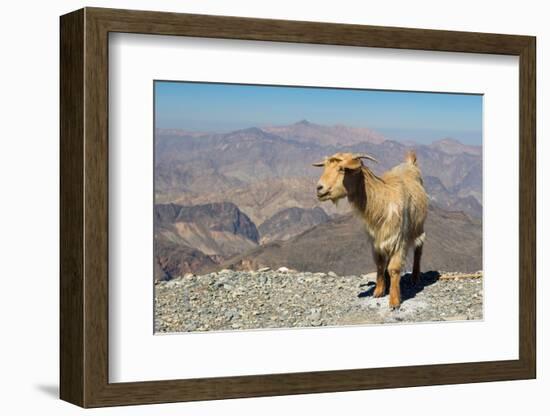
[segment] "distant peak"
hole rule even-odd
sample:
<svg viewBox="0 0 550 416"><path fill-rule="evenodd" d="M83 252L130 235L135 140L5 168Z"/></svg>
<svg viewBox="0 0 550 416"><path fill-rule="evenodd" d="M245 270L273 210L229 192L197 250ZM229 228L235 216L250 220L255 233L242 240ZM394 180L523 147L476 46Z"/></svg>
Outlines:
<svg viewBox="0 0 550 416"><path fill-rule="evenodd" d="M456 139L450 137L446 137L444 138L436 141L433 143L439 143L443 144L448 143L458 144L462 144L461 142Z"/></svg>
<svg viewBox="0 0 550 416"><path fill-rule="evenodd" d="M449 154L455 154L464 153L481 156L482 149L480 145L476 145L466 144L456 139L447 137L443 139L436 141L431 144L431 147Z"/></svg>
<svg viewBox="0 0 550 416"><path fill-rule="evenodd" d="M265 132L261 129L257 127L248 127L250 128L246 128L235 131L230 133L231 134L239 134L243 133L250 134L265 134Z"/></svg>
<svg viewBox="0 0 550 416"><path fill-rule="evenodd" d="M309 122L307 119L303 119L299 121L294 124L296 125L310 126L314 123Z"/></svg>

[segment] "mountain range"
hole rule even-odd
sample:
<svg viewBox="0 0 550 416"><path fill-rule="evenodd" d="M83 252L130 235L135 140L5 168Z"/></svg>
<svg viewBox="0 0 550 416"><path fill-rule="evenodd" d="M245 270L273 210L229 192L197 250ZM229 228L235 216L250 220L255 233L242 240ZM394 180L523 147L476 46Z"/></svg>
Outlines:
<svg viewBox="0 0 550 416"><path fill-rule="evenodd" d="M350 212L347 202L336 205L318 202L315 196L315 185L321 172L310 164L336 152L366 152L376 157L379 164L368 164L374 172L379 174L401 162L408 148L415 148L432 206L428 219L432 232L432 250L425 254L426 263L447 270L479 270L481 261L482 171L482 146L466 145L454 139L446 138L428 145L404 143L385 138L374 130L341 126L323 126L303 120L292 125L253 127L227 133L207 133L157 129L155 137L155 229L156 279L167 279L188 272L200 272L220 267L243 268L261 265L311 268L331 265L335 272L340 272L338 261L347 262L344 253L350 253L351 245L358 244L358 260L348 259L351 270L345 273L358 273L372 267L366 241ZM333 236L330 241L342 241L335 251L324 252L323 236ZM322 254L325 262L313 261ZM461 253L461 246L471 247Z"/></svg>

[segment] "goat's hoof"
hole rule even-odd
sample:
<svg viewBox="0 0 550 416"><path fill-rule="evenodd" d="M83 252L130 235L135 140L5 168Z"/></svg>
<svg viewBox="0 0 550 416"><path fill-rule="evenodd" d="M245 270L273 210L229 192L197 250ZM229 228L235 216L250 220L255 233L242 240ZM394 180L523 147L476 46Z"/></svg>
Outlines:
<svg viewBox="0 0 550 416"><path fill-rule="evenodd" d="M378 298L383 297L385 294L385 290L381 290L375 289L373 293L373 297Z"/></svg>

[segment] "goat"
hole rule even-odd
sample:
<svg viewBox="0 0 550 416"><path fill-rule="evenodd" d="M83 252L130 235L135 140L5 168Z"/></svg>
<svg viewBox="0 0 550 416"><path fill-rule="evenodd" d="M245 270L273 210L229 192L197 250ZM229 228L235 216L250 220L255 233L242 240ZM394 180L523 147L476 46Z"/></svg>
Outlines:
<svg viewBox="0 0 550 416"><path fill-rule="evenodd" d="M325 167L317 185L317 197L320 202L330 200L335 203L342 198L346 197L356 213L362 217L373 247L373 257L377 267L376 285L373 296L382 298L386 293L386 269L389 276L390 289L389 306L393 309L399 308L401 303L400 284L401 269L410 246L414 246L414 262L412 276L413 284L417 283L419 278L422 249L425 240L424 223L427 215L428 199L423 183L415 152L409 151L404 162L396 166L379 177L363 164L362 159L367 159L376 162L375 158L367 154L337 153L312 166Z"/></svg>

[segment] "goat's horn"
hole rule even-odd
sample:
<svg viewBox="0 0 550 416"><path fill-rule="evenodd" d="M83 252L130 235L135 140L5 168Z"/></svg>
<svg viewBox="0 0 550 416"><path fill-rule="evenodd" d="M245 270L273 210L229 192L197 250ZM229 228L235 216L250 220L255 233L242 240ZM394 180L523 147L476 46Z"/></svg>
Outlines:
<svg viewBox="0 0 550 416"><path fill-rule="evenodd" d="M327 159L326 155L323 160L324 161L313 163L312 165L316 167L320 167L324 166Z"/></svg>
<svg viewBox="0 0 550 416"><path fill-rule="evenodd" d="M377 159L376 160L373 156L366 154L354 154L353 157L355 159L368 159L377 163L379 163Z"/></svg>

